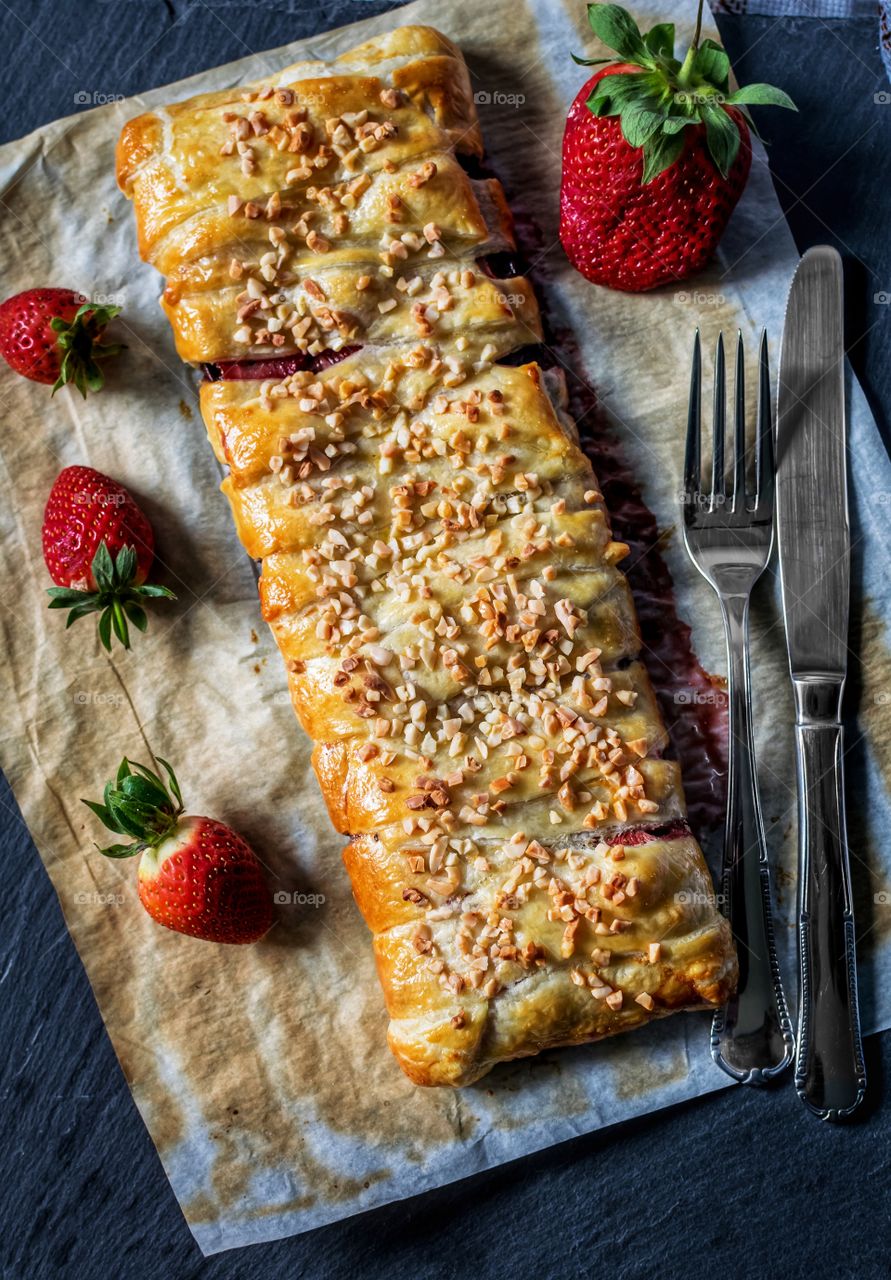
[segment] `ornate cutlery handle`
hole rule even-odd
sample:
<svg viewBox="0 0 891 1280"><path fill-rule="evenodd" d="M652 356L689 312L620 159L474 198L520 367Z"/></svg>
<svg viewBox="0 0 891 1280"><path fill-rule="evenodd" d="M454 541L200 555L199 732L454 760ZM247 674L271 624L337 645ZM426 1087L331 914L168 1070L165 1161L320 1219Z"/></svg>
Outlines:
<svg viewBox="0 0 891 1280"><path fill-rule="evenodd" d="M833 1121L849 1116L862 1102L866 1085L858 1007L854 928L844 802L841 709L844 678L795 677L800 859L799 864L799 934L801 990L798 1057L794 1081L800 1097L819 1117Z"/></svg>
<svg viewBox="0 0 891 1280"><path fill-rule="evenodd" d="M737 993L713 1020L711 1047L714 1060L726 1072L742 1083L763 1084L780 1074L791 1063L794 1052L794 1035L784 996L774 945L768 860L758 793L752 729L750 674L748 658L748 595L722 597L728 653L728 692L730 712L730 742L727 813L725 833L723 881L725 907L737 945L740 973Z"/></svg>

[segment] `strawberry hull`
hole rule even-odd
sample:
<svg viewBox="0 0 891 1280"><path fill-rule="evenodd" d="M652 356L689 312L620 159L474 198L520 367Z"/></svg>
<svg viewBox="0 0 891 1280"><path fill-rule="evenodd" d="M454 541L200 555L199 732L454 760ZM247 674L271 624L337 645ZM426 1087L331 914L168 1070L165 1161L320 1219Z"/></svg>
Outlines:
<svg viewBox="0 0 891 1280"><path fill-rule="evenodd" d="M50 288L38 288L16 295L0 305L0 349L5 360L13 370L30 380L47 384L54 383L59 373L59 359L56 334L51 327L50 321L56 316L67 322L73 320L78 310L87 300L84 296L71 290Z"/></svg>
<svg viewBox="0 0 891 1280"><path fill-rule="evenodd" d="M85 399L88 391L99 391L105 382L98 362L116 354L123 348L118 344L104 345L99 341L108 323L121 311L119 307L92 303L84 296L72 290L54 287L29 289L8 298L0 306L0 354L12 370L33 381L53 386L53 392L71 382Z"/></svg>

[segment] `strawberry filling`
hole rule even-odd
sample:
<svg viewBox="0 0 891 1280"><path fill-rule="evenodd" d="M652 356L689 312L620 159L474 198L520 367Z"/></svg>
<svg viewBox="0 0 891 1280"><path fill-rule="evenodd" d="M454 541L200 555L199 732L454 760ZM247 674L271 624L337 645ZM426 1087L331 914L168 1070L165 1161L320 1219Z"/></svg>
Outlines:
<svg viewBox="0 0 891 1280"><path fill-rule="evenodd" d="M281 380L299 371L320 372L336 364L362 348L358 345L347 345L337 351L326 349L314 356L298 353L276 357L202 364L205 380L213 382L224 380Z"/></svg>
<svg viewBox="0 0 891 1280"><path fill-rule="evenodd" d="M603 841L610 845L620 845L634 847L659 840L666 841L689 838L691 834L690 829L686 821L682 819L674 819L667 823L651 827L642 827L638 826L621 829L602 836Z"/></svg>

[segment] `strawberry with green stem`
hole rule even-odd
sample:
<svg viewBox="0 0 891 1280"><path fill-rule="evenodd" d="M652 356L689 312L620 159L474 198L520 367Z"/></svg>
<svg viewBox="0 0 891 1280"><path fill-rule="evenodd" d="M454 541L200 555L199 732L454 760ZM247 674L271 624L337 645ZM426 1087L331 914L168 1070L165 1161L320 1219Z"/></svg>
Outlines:
<svg viewBox="0 0 891 1280"><path fill-rule="evenodd" d="M711 257L747 181L751 158L749 105L774 105L795 109L791 99L780 89L761 83L729 91L730 60L719 44L701 37L703 4L700 0L693 42L681 61L674 57L675 25L660 23L643 35L629 13L614 3L588 5L589 23L599 39L619 55L618 59L574 59L585 66L606 63L579 92L569 112L564 135L560 237L571 263L590 280L617 289L640 291L685 278L701 269Z"/></svg>
<svg viewBox="0 0 891 1280"><path fill-rule="evenodd" d="M211 818L185 816L181 790L172 766L159 757L156 764L166 772L166 783L155 770L124 758L113 781L107 782L102 803L83 801L111 832L131 838L129 843L114 844L99 850L106 856L117 859L138 856L137 881L139 898L152 919L175 932L218 943L239 944L253 943L266 935L274 920L272 897L256 854L242 838L225 824Z"/></svg>
<svg viewBox="0 0 891 1280"><path fill-rule="evenodd" d="M35 288L16 294L0 304L0 354L14 371L31 380L52 385L52 393L71 381L84 397L103 388L104 378L99 362L118 354L123 348L121 344L103 344L99 341L108 323L120 313L121 307L94 303L68 288Z"/></svg>

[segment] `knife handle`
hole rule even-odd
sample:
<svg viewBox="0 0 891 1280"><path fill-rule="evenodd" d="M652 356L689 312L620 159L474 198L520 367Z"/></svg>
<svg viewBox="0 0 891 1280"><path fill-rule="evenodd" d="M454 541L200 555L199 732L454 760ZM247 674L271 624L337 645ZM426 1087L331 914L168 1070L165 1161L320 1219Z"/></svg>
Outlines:
<svg viewBox="0 0 891 1280"><path fill-rule="evenodd" d="M834 1122L851 1115L863 1100L866 1082L858 1008L854 924L844 804L842 702L844 678L817 676L795 677L799 823L799 908L800 1000L798 1048L795 1082L800 1098L821 1118Z"/></svg>

